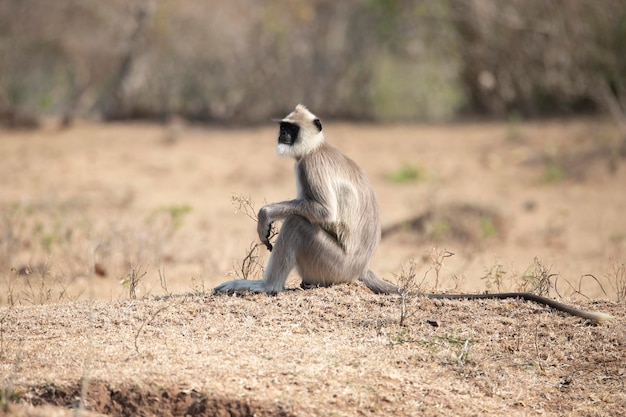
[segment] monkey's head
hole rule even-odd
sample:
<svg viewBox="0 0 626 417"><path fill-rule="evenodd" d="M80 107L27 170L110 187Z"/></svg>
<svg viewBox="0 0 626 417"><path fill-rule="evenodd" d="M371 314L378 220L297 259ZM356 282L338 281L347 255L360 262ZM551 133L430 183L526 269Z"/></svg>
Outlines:
<svg viewBox="0 0 626 417"><path fill-rule="evenodd" d="M275 120L280 124L277 148L277 153L282 156L291 156L298 159L319 147L325 140L320 120L303 105L299 103L293 112L282 119Z"/></svg>

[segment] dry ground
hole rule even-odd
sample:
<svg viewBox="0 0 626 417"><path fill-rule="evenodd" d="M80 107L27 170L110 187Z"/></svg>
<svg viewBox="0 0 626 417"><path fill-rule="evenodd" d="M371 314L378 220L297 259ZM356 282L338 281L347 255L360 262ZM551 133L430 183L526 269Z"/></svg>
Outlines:
<svg viewBox="0 0 626 417"><path fill-rule="evenodd" d="M115 415L304 415L531 415L614 416L626 414L625 377L626 339L623 304L604 303L582 305L616 315L615 323L597 327L528 303L513 301L458 302L412 299L409 308L413 314L404 327L399 325L399 302L392 297L375 296L362 286L348 285L325 289L289 292L273 297L250 295L242 297L191 295L108 302L81 302L2 309L2 369L10 396L35 405L45 403L78 408L82 397L88 410ZM86 381L86 396L81 395L82 381Z"/></svg>
<svg viewBox="0 0 626 417"><path fill-rule="evenodd" d="M610 123L602 120L576 120L521 124L467 124L451 126L360 126L326 123L328 139L365 167L378 193L385 233L372 268L387 279L394 280L411 264L421 288L441 291L536 290L586 308L611 312L617 319L601 327L530 304L513 301L449 302L411 299L407 323L401 327L398 298L375 296L359 285L285 293L277 296L212 297L209 289L234 275L255 236L254 223L234 208L231 195L250 196L256 204L290 198L295 192L291 162L274 156L275 127L234 130L136 124L103 125L85 124L61 132L51 125L37 132L0 132L0 216L0 362L3 405L8 399L25 405L10 407L9 415L64 415L70 411L52 406L85 407L93 413L120 415L444 415L625 415L624 387L624 251L626 244L625 141ZM445 250L455 255L441 258Z"/></svg>

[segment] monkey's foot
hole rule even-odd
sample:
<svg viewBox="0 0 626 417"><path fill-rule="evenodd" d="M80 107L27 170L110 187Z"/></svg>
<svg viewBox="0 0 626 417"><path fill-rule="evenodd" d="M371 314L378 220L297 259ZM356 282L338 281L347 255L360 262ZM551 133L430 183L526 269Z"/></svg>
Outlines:
<svg viewBox="0 0 626 417"><path fill-rule="evenodd" d="M248 292L261 293L274 294L283 291L285 288L277 288L269 287L264 280L234 280L232 281L228 281L214 288L214 294L227 293L235 293Z"/></svg>

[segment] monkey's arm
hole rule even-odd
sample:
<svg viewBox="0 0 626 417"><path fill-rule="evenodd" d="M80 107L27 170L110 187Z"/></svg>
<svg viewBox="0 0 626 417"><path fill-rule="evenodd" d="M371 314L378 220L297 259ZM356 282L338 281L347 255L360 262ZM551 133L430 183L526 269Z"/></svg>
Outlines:
<svg viewBox="0 0 626 417"><path fill-rule="evenodd" d="M337 221L338 203L337 192L334 181L328 180L334 176L326 168L332 165L332 161L326 161L322 163L306 156L295 165L298 194L297 199L270 204L261 208L258 214L257 232L262 243L266 245L271 252L271 246L268 239L272 223L284 220L291 216L301 216L313 224L319 225L326 230L335 230L334 225Z"/></svg>
<svg viewBox="0 0 626 417"><path fill-rule="evenodd" d="M333 209L320 202L309 200L294 199L289 201L280 202L267 205L260 209L258 215L257 232L262 243L271 251L272 247L269 238L272 224L277 221L281 221L293 215L303 217L312 223L321 225L325 228L334 221Z"/></svg>

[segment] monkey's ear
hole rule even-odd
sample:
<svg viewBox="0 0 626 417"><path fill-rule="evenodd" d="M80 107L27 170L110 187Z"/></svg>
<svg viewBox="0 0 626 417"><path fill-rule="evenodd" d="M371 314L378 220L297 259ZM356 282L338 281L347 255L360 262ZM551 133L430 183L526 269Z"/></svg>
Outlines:
<svg viewBox="0 0 626 417"><path fill-rule="evenodd" d="M314 125L318 128L319 131L322 131L322 126L321 122L319 118L315 118L313 121Z"/></svg>

